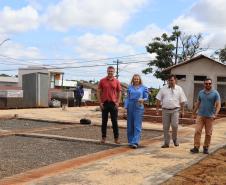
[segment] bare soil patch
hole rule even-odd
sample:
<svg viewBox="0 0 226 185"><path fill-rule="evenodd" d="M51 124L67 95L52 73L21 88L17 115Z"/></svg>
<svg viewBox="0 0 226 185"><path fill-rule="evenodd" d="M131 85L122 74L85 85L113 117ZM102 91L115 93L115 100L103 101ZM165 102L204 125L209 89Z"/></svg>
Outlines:
<svg viewBox="0 0 226 185"><path fill-rule="evenodd" d="M226 185L226 147L220 149L216 152L208 156L204 159L198 163L182 171L166 182L162 184L165 185Z"/></svg>

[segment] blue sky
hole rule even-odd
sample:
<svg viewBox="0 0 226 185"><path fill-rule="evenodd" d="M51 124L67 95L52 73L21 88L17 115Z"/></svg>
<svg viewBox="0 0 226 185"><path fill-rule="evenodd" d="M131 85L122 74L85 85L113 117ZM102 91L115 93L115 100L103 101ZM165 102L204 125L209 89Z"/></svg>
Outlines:
<svg viewBox="0 0 226 185"><path fill-rule="evenodd" d="M0 42L8 38L11 39L0 46L0 73L5 73L13 75L17 74L17 68L29 65L41 65L61 67L65 74L66 79L83 80L98 80L106 75L106 66L89 67L85 68L73 68L77 66L92 65L104 65L111 64L113 60L119 59L124 64L120 64L120 68L119 79L124 82L129 82L133 74L137 73L141 74L145 85L155 87L162 85L162 82L151 75L145 75L141 73L142 69L146 68L146 62L153 57L145 53L145 47L154 37L159 36L165 32L170 33L173 25L179 25L184 32L194 34L202 32L205 36L202 42L202 47L221 48L226 44L226 15L225 0L174 0L170 1L162 0L77 0L54 0L50 1L44 0L0 0ZM120 58L120 56L127 56L132 55L134 56ZM212 51L207 51L206 54L210 55ZM107 59L103 60L96 61L99 59Z"/></svg>

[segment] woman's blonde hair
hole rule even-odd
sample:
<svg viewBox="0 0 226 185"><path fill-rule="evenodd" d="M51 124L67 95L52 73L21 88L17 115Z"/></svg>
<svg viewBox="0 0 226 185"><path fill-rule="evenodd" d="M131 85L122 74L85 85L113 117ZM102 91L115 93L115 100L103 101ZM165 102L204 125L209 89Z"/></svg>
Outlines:
<svg viewBox="0 0 226 185"><path fill-rule="evenodd" d="M134 74L131 81L131 85L134 85L134 79L135 77L139 77L139 85L142 85L143 83L140 75L138 74Z"/></svg>

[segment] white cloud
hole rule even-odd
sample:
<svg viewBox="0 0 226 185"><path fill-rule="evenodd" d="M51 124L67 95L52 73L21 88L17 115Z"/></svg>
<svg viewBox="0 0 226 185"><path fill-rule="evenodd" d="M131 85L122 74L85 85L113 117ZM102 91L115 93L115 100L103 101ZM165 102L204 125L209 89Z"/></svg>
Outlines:
<svg viewBox="0 0 226 185"><path fill-rule="evenodd" d="M221 48L225 46L226 44L226 30L222 31L224 30L217 32L213 32L203 37L202 46L203 47L209 47L214 48L218 49L216 48Z"/></svg>
<svg viewBox="0 0 226 185"><path fill-rule="evenodd" d="M196 19L191 16L181 15L183 16L181 16L174 20L170 26L171 28L176 25L180 27L181 30L187 33L197 34L198 33L204 32L206 29L206 25L201 22L197 21Z"/></svg>
<svg viewBox="0 0 226 185"><path fill-rule="evenodd" d="M213 0L215 1L209 0L200 0L193 4L193 6L183 15L182 15L175 20L174 19L173 24L178 24L180 27L180 25L186 29L192 30L196 31L196 27L199 31L208 30L217 30L220 28L226 28L226 13L225 0Z"/></svg>
<svg viewBox="0 0 226 185"><path fill-rule="evenodd" d="M226 44L226 11L225 0L200 0L193 4L193 5L187 12L186 14L182 15L176 19L172 22L171 27L174 25L179 25L182 30L187 33L203 33L204 35L202 43L202 47L221 48Z"/></svg>
<svg viewBox="0 0 226 185"><path fill-rule="evenodd" d="M104 34L100 35L96 35L89 33L88 33L76 38L66 38L66 42L71 44L75 46L75 52L79 54L81 58L105 58L114 55L114 56L118 56L128 54L133 54L134 52L133 48L131 46L121 43L120 42L117 38L111 35Z"/></svg>
<svg viewBox="0 0 226 185"><path fill-rule="evenodd" d="M18 66L24 65L23 66L35 64L40 64L40 62L39 61L35 61L30 58L41 58L41 54L38 48L34 47L26 47L20 44L16 43L14 43L10 41L10 42L5 43L4 45L1 49L0 61L4 63L5 63L5 68L13 65L10 64L15 64ZM30 59L32 60L28 60L29 59ZM8 65L9 63L9 66Z"/></svg>
<svg viewBox="0 0 226 185"><path fill-rule="evenodd" d="M102 28L106 30L110 30L110 31L119 29L128 21L132 14L136 12L140 8L144 5L147 0L110 0L106 1L100 0L91 0L93 1L87 0L63 0L55 5L49 6L46 15L43 17L47 25L59 31L65 31L70 28L78 26L96 28Z"/></svg>
<svg viewBox="0 0 226 185"><path fill-rule="evenodd" d="M35 9L40 11L43 10L44 7L44 3L43 5L40 0L26 0L31 7L35 8Z"/></svg>
<svg viewBox="0 0 226 185"><path fill-rule="evenodd" d="M157 26L153 24L147 26L142 30L137 32L129 35L129 36L126 37L125 41L129 43L135 45L133 46L138 46L145 47L154 37L161 36L165 31Z"/></svg>
<svg viewBox="0 0 226 185"><path fill-rule="evenodd" d="M29 6L24 7L18 10L14 10L7 6L3 8L3 9L0 13L0 33L3 34L7 34L21 32L34 29L38 27L39 23L39 16L37 11L33 8Z"/></svg>
<svg viewBox="0 0 226 185"><path fill-rule="evenodd" d="M191 9L191 11L190 11L193 15L198 21L203 22L211 26L210 29L214 28L214 29L218 27L218 29L221 28L226 28L226 13L225 0L213 0L215 1L209 0L199 0Z"/></svg>

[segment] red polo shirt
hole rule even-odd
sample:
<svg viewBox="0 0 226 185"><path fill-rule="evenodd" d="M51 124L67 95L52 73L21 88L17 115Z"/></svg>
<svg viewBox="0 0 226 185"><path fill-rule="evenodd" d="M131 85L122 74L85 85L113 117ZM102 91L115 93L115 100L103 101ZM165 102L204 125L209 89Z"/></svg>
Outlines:
<svg viewBox="0 0 226 185"><path fill-rule="evenodd" d="M100 98L102 103L106 101L112 101L116 103L118 100L118 94L121 90L121 86L119 81L117 79L113 78L114 79L108 79L110 78L106 77L102 79L101 79L99 83L98 88L99 90L100 88L101 92Z"/></svg>

